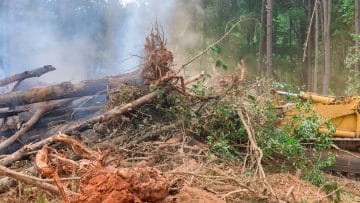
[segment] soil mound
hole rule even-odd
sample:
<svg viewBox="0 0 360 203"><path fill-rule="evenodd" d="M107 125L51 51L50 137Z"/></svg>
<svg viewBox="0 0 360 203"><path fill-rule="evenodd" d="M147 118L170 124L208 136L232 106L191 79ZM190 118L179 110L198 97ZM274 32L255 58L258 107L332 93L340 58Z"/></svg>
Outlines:
<svg viewBox="0 0 360 203"><path fill-rule="evenodd" d="M111 203L115 202L122 203L135 202L133 203L148 202L160 202L168 196L169 190L166 178L160 175L158 171L152 168L146 167L142 168L140 167L128 170L104 170L106 169L92 171L83 176L80 182L81 194L73 200L74 202L95 203L100 202L107 203Z"/></svg>

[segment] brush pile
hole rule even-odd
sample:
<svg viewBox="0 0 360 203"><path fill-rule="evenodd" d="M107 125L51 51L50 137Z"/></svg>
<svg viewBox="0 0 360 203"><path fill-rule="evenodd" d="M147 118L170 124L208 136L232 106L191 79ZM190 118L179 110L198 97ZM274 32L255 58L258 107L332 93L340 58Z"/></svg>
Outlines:
<svg viewBox="0 0 360 203"><path fill-rule="evenodd" d="M132 73L76 83L64 83L19 91L16 86L27 78L41 75L54 70L52 65L4 79L0 84L15 82L15 86L7 93L0 95L2 126L0 148L1 155L0 160L0 198L4 203L16 199L22 202L43 202L48 200L70 202L225 202L238 202L247 200L270 201L285 201L294 202L302 198L304 191L317 189L294 176L289 176L289 180L302 187L291 191L277 183L278 176L266 176L262 165L263 156L256 139L255 128L262 123L261 116L250 113L255 94L258 103L269 103L270 85L262 80L249 84L244 82L245 74L244 65L228 79L226 87L213 91L213 87L207 86L203 73L186 81L172 69L174 55L167 48L163 33L156 28L146 37L144 63L143 68ZM307 194L310 199L314 200L327 195L322 192ZM227 137L232 137L233 143L225 143ZM238 157L233 155L236 150ZM28 74L33 72L42 74ZM224 155L230 159L223 159Z"/></svg>

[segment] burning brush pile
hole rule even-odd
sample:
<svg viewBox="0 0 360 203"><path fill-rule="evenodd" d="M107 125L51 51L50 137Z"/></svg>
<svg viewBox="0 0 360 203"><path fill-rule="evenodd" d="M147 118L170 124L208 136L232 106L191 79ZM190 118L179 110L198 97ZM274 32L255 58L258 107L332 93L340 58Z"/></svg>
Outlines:
<svg viewBox="0 0 360 203"><path fill-rule="evenodd" d="M142 68L131 73L75 83L66 82L56 85L38 87L26 90L18 91L18 85L24 80L31 77L38 77L50 71L55 71L54 67L46 66L1 80L0 85L15 84L8 92L0 95L0 102L2 123L0 149L1 154L0 165L0 197L4 202L16 199L23 202L55 201L74 202L236 202L248 199L267 200L293 199L302 198L302 190L295 191L286 191L276 188L278 184L267 177L261 164L263 155L257 144L251 121L253 117L245 108L249 104L247 95L255 93L268 92L270 87L260 82L249 85L244 84L244 70L239 70L222 91L214 91L206 85L204 73L185 80L172 69L174 55L167 49L163 33L156 29L146 38L144 64ZM245 158L241 163L229 153L231 149L225 148L230 146L240 148L245 146L245 150L241 150ZM235 143L221 143L224 136L238 136ZM320 192L313 195L313 199L325 195ZM219 154L228 156L231 161L220 158ZM316 191L311 185L301 184L307 188ZM288 178L301 182L297 177ZM250 176L246 174L250 171L254 173Z"/></svg>

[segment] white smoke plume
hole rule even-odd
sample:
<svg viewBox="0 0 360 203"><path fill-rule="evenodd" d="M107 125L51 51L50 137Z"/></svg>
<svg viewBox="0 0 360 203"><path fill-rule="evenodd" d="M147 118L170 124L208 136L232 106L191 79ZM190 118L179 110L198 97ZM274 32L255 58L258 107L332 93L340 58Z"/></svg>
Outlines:
<svg viewBox="0 0 360 203"><path fill-rule="evenodd" d="M184 1L178 0L77 0L0 0L0 78L6 76L49 64L55 66L57 70L43 76L39 79L46 82L76 81L85 79L117 74L133 70L142 63L144 39L156 22L163 27L165 34L168 38L169 46L174 49L175 57L179 57L179 63L188 57L187 50L199 48L201 37L193 29L194 14L202 16L200 0Z"/></svg>

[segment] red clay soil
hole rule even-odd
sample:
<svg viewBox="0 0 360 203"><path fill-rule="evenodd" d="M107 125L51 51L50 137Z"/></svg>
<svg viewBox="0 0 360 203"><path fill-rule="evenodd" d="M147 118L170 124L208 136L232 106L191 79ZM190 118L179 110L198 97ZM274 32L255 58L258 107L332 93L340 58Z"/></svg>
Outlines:
<svg viewBox="0 0 360 203"><path fill-rule="evenodd" d="M295 176L288 174L272 174L267 177L268 181L272 187L272 188L279 198L283 199L289 191L291 187L294 187L292 195L289 196L289 202L317 202L318 198L323 196L326 195L323 191L318 192L319 188L311 184L310 182L306 181L300 179ZM321 203L322 202L328 202L327 199L322 199Z"/></svg>
<svg viewBox="0 0 360 203"><path fill-rule="evenodd" d="M115 202L120 203L126 203L131 202L135 203L146 202L161 202L168 196L169 188L166 178L160 175L158 171L152 168L142 167L127 170L107 170L103 169L90 172L83 176L80 182L81 195L73 199L73 202L78 202L97 203L101 202L106 203L111 203Z"/></svg>

